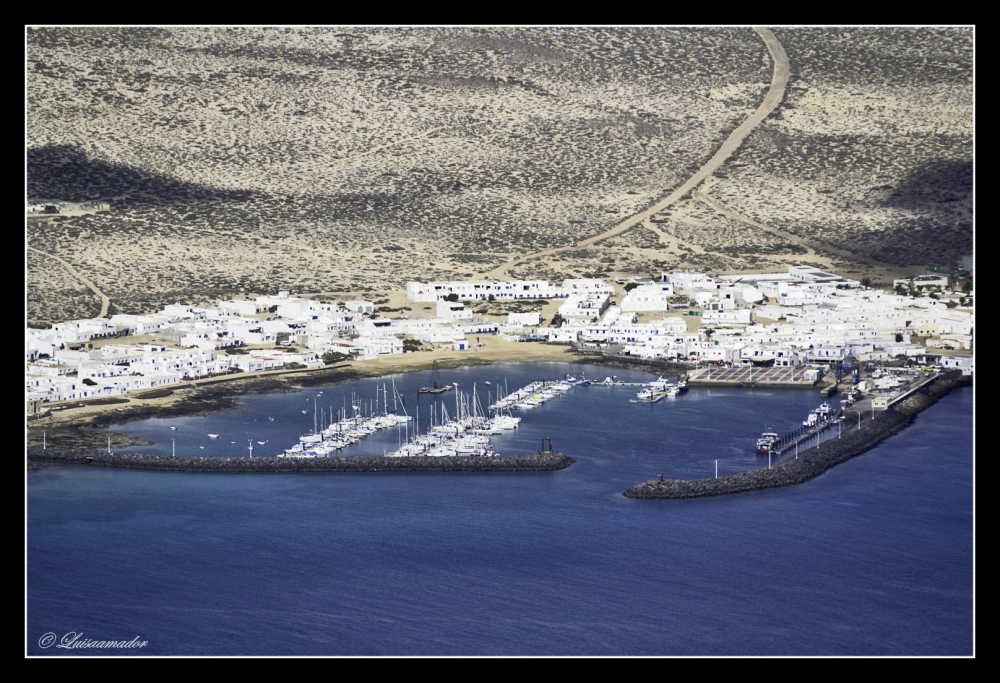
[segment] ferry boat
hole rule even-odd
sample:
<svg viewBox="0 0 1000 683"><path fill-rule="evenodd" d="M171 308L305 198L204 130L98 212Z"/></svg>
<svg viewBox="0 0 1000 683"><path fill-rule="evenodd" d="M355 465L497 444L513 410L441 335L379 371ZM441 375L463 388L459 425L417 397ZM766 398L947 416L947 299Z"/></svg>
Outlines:
<svg viewBox="0 0 1000 683"><path fill-rule="evenodd" d="M816 409L810 412L806 419L802 423L804 427L813 427L828 421L830 417L832 409L830 405L824 402Z"/></svg>
<svg viewBox="0 0 1000 683"><path fill-rule="evenodd" d="M780 437L776 432L770 431L764 431L757 440L755 453L758 455L767 455L773 452L776 447Z"/></svg>

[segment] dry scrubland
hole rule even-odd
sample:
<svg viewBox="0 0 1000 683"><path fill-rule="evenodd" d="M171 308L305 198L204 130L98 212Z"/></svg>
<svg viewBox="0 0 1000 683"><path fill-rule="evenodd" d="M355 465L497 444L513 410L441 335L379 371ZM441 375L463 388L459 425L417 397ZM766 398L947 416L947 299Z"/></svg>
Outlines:
<svg viewBox="0 0 1000 683"><path fill-rule="evenodd" d="M824 29L787 28L774 30L791 59L792 75L786 97L780 109L749 136L708 194L752 219L802 238L820 240L876 261L903 266L947 264L972 251L973 229L972 202L972 32L967 29ZM837 258L833 262L854 265L849 259Z"/></svg>
<svg viewBox="0 0 1000 683"><path fill-rule="evenodd" d="M28 221L28 246L69 262L111 299L111 312L145 312L174 301L203 302L286 289L296 293L363 294L371 298L408 280L479 276L517 255L599 235L678 188L761 101L771 80L772 64L761 38L750 28L648 28L352 28L348 29L44 28L27 30L27 160L29 196L70 200L115 199L111 212ZM899 267L939 262L971 251L972 34L966 29L785 29L775 30L791 61L792 79L783 104L718 172L691 196L644 223L598 244L517 265L510 274L546 278L690 267L730 272L804 262L879 276ZM27 280L28 319L37 325L99 312L101 301L55 260L29 250Z"/></svg>

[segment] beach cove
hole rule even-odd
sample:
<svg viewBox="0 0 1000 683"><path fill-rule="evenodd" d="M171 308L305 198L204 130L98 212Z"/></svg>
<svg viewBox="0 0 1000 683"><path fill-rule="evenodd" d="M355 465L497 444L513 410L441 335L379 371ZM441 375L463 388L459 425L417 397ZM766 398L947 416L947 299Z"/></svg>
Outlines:
<svg viewBox="0 0 1000 683"><path fill-rule="evenodd" d="M371 450L355 449L352 458L326 458L323 464L301 464L258 451L257 459L227 453L225 465L196 451L181 452L182 460L152 453L124 452L150 442L121 430L105 432L110 425L211 414L235 408L238 396L299 392L308 387L328 387L369 377L398 376L425 371L427 363L404 356L387 359L393 362L331 366L319 371L295 371L279 375L202 380L156 398L140 399L144 404L125 407L119 405L87 406L71 420L66 414L38 421L35 432L44 425L51 435L46 435L47 448L43 451L35 438L28 448L29 462L38 467L41 462L114 466L142 469L229 472L346 471L377 471L379 458ZM639 498L692 497L740 492L799 483L869 449L912 422L913 416L948 390L971 383L971 378L952 373L935 381L935 390L927 389L922 395L935 397L921 402L911 398L902 412L898 407L880 414L867 433L853 433L849 424L846 437L823 449L804 449L801 459L786 457L771 470L752 460L740 464L740 471L712 479L705 478L654 480L626 488L625 496ZM508 454L505 465L464 464L465 457L446 466L424 458L406 458L410 464L383 467L381 471L549 471L567 466L572 457L557 464L535 459L546 447L543 441L540 448L515 450L525 462L515 465ZM594 356L576 357L564 347L534 344L520 344L534 360L543 376L548 358L571 358L578 363L594 362ZM479 367L491 364L491 354L465 354L433 361L442 369ZM603 371L599 365L591 368L591 378L600 379L593 373ZM620 372L618 363L606 372ZM372 462L361 463L359 455Z"/></svg>

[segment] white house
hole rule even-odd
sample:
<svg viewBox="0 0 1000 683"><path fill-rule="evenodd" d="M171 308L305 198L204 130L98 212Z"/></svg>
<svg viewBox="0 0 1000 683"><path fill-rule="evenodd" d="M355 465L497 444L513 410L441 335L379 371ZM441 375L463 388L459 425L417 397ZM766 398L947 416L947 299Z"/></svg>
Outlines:
<svg viewBox="0 0 1000 683"><path fill-rule="evenodd" d="M432 303L453 294L464 300L488 300L491 296L496 300L500 300L548 298L557 295L547 281L517 280L513 281L477 281L469 282L457 281L424 283L417 281L409 281L406 286L407 296L411 301Z"/></svg>
<svg viewBox="0 0 1000 683"><path fill-rule="evenodd" d="M223 310L232 312L233 314L245 317L253 316L259 312L257 303L245 300L233 300L221 301L218 301L218 307Z"/></svg>
<svg viewBox="0 0 1000 683"><path fill-rule="evenodd" d="M657 284L641 285L630 290L621 301L621 311L626 312L657 311L666 311L670 309L669 299L673 294L673 286L669 283L655 283Z"/></svg>
<svg viewBox="0 0 1000 683"><path fill-rule="evenodd" d="M169 316L171 320L175 321L184 320L200 320L205 318L205 310L201 308L178 303L165 306L161 311L164 315Z"/></svg>
<svg viewBox="0 0 1000 683"><path fill-rule="evenodd" d="M437 301L437 316L443 319L452 321L457 320L471 320L473 317L473 312L460 302L453 302L442 299Z"/></svg>
<svg viewBox="0 0 1000 683"><path fill-rule="evenodd" d="M610 295L606 293L596 292L588 294L576 295L569 298L559 307L558 312L565 320L592 320L597 318L610 306Z"/></svg>
<svg viewBox="0 0 1000 683"><path fill-rule="evenodd" d="M948 369L961 369L964 375L969 375L973 374L974 368L974 356L947 356L941 356L940 363L941 366Z"/></svg>
<svg viewBox="0 0 1000 683"><path fill-rule="evenodd" d="M66 343L82 343L94 339L111 337L117 335L117 328L110 320L97 318L68 321L52 325L52 329L56 336Z"/></svg>
<svg viewBox="0 0 1000 683"><path fill-rule="evenodd" d="M353 313L363 314L366 313L370 314L374 313L375 305L373 302L362 300L353 300L349 301L346 301L344 305L347 310Z"/></svg>
<svg viewBox="0 0 1000 683"><path fill-rule="evenodd" d="M747 325L753 322L753 309L745 308L729 310L719 311L705 309L702 315L702 322L719 326L742 327Z"/></svg>
<svg viewBox="0 0 1000 683"><path fill-rule="evenodd" d="M548 335L549 343L571 343L577 341L581 332L581 328L574 326L569 326L565 325L560 328L546 328L538 331Z"/></svg>
<svg viewBox="0 0 1000 683"><path fill-rule="evenodd" d="M540 313L536 311L537 312L519 313L509 313L507 319L507 325L517 325L531 327L540 325Z"/></svg>
<svg viewBox="0 0 1000 683"><path fill-rule="evenodd" d="M710 277L703 273L692 271L675 271L667 275L668 281L674 286L676 290L689 294L694 290L700 287L708 285L715 288L715 279Z"/></svg>

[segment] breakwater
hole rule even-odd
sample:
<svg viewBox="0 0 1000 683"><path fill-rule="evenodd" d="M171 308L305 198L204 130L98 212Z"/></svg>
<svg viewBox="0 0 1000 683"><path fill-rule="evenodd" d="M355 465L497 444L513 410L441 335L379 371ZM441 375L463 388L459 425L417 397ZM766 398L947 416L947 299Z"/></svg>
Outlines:
<svg viewBox="0 0 1000 683"><path fill-rule="evenodd" d="M690 498L731 494L802 483L822 474L833 467L867 451L911 424L917 415L945 395L958 387L972 385L972 376L962 376L961 371L953 371L937 378L875 416L873 420L862 420L862 426L845 429L840 438L825 441L820 446L800 451L797 458L784 460L768 468L716 478L689 480L648 480L629 488L623 493L626 497L644 499L667 499Z"/></svg>
<svg viewBox="0 0 1000 683"><path fill-rule="evenodd" d="M541 472L560 470L575 462L573 458L553 451L538 452L524 455L495 457L469 456L436 457L418 456L402 458L375 456L310 458L246 457L198 457L111 453L99 451L65 451L54 449L30 448L27 453L28 465L53 464L181 472L234 473L343 472Z"/></svg>

